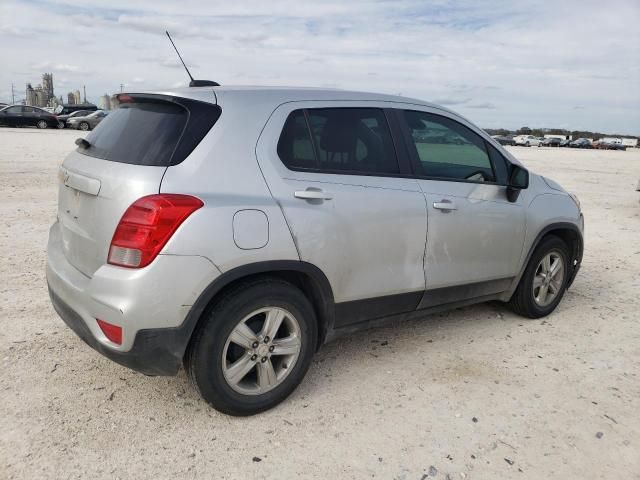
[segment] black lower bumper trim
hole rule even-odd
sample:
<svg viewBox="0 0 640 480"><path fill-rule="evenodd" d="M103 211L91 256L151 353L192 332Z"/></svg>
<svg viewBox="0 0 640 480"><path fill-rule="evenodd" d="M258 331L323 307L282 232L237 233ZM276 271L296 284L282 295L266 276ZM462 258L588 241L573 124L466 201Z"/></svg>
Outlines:
<svg viewBox="0 0 640 480"><path fill-rule="evenodd" d="M127 352L121 352L110 349L99 342L93 335L79 314L57 296L50 288L49 294L55 310L65 323L88 345L106 357L124 366L147 375L158 375L168 376L177 374L182 364L182 359L188 340L186 329L176 328L166 328L141 330L137 333L131 350Z"/></svg>

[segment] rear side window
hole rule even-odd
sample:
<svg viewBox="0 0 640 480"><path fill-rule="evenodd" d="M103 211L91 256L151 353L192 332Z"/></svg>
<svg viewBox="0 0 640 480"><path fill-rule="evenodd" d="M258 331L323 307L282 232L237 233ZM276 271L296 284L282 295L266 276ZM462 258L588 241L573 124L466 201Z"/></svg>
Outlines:
<svg viewBox="0 0 640 480"><path fill-rule="evenodd" d="M185 99L164 98L157 96L132 96L127 97L128 101L120 103L119 107L104 118L96 128L86 138L90 145L88 148L79 147L77 152L93 157L116 162L150 166L168 166L177 164L184 160L198 144L219 118L221 109L216 105Z"/></svg>
<svg viewBox="0 0 640 480"><path fill-rule="evenodd" d="M278 143L278 155L287 167L293 169L317 169L318 165L314 152L312 140L308 129L304 111L298 110L291 113L286 122Z"/></svg>
<svg viewBox="0 0 640 480"><path fill-rule="evenodd" d="M390 131L383 110L374 108L330 108L301 110L292 112L286 122L278 144L278 153L284 164L291 169L311 170L326 173L381 175L399 173L399 167Z"/></svg>
<svg viewBox="0 0 640 480"><path fill-rule="evenodd" d="M462 124L442 116L416 111L405 111L404 116L417 153L418 163L416 167L419 175L433 178L452 179L494 183L496 179L484 140Z"/></svg>

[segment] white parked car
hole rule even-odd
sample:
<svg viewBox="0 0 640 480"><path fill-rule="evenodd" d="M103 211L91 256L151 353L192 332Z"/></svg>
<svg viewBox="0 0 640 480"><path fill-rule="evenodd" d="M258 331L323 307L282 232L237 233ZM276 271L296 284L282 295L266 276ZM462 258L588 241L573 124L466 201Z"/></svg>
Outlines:
<svg viewBox="0 0 640 480"><path fill-rule="evenodd" d="M521 135L514 137L514 138L516 145L529 147L530 146L539 146L541 142L539 138L532 135Z"/></svg>

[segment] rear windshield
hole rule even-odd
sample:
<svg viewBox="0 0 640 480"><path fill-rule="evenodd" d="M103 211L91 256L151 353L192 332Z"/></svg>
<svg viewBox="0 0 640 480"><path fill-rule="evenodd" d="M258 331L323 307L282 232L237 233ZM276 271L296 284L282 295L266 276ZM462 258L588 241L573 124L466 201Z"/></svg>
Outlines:
<svg viewBox="0 0 640 480"><path fill-rule="evenodd" d="M103 119L86 138L90 146L79 145L78 152L93 157L116 162L149 166L166 166L178 164L189 155L219 118L220 108L216 105L185 99L173 99L163 100L160 96L131 97L133 101L120 104L118 108Z"/></svg>

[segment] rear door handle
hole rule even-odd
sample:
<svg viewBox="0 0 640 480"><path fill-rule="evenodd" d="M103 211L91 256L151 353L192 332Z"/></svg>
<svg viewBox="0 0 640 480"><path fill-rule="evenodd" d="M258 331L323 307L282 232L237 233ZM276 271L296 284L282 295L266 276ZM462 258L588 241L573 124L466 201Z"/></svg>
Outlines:
<svg viewBox="0 0 640 480"><path fill-rule="evenodd" d="M296 198L310 200L330 200L333 198L332 194L321 190L305 190L303 191L294 191L294 197Z"/></svg>
<svg viewBox="0 0 640 480"><path fill-rule="evenodd" d="M451 200L444 199L439 202L434 202L433 205L434 208L439 210L448 211L457 210L456 204L450 201Z"/></svg>

